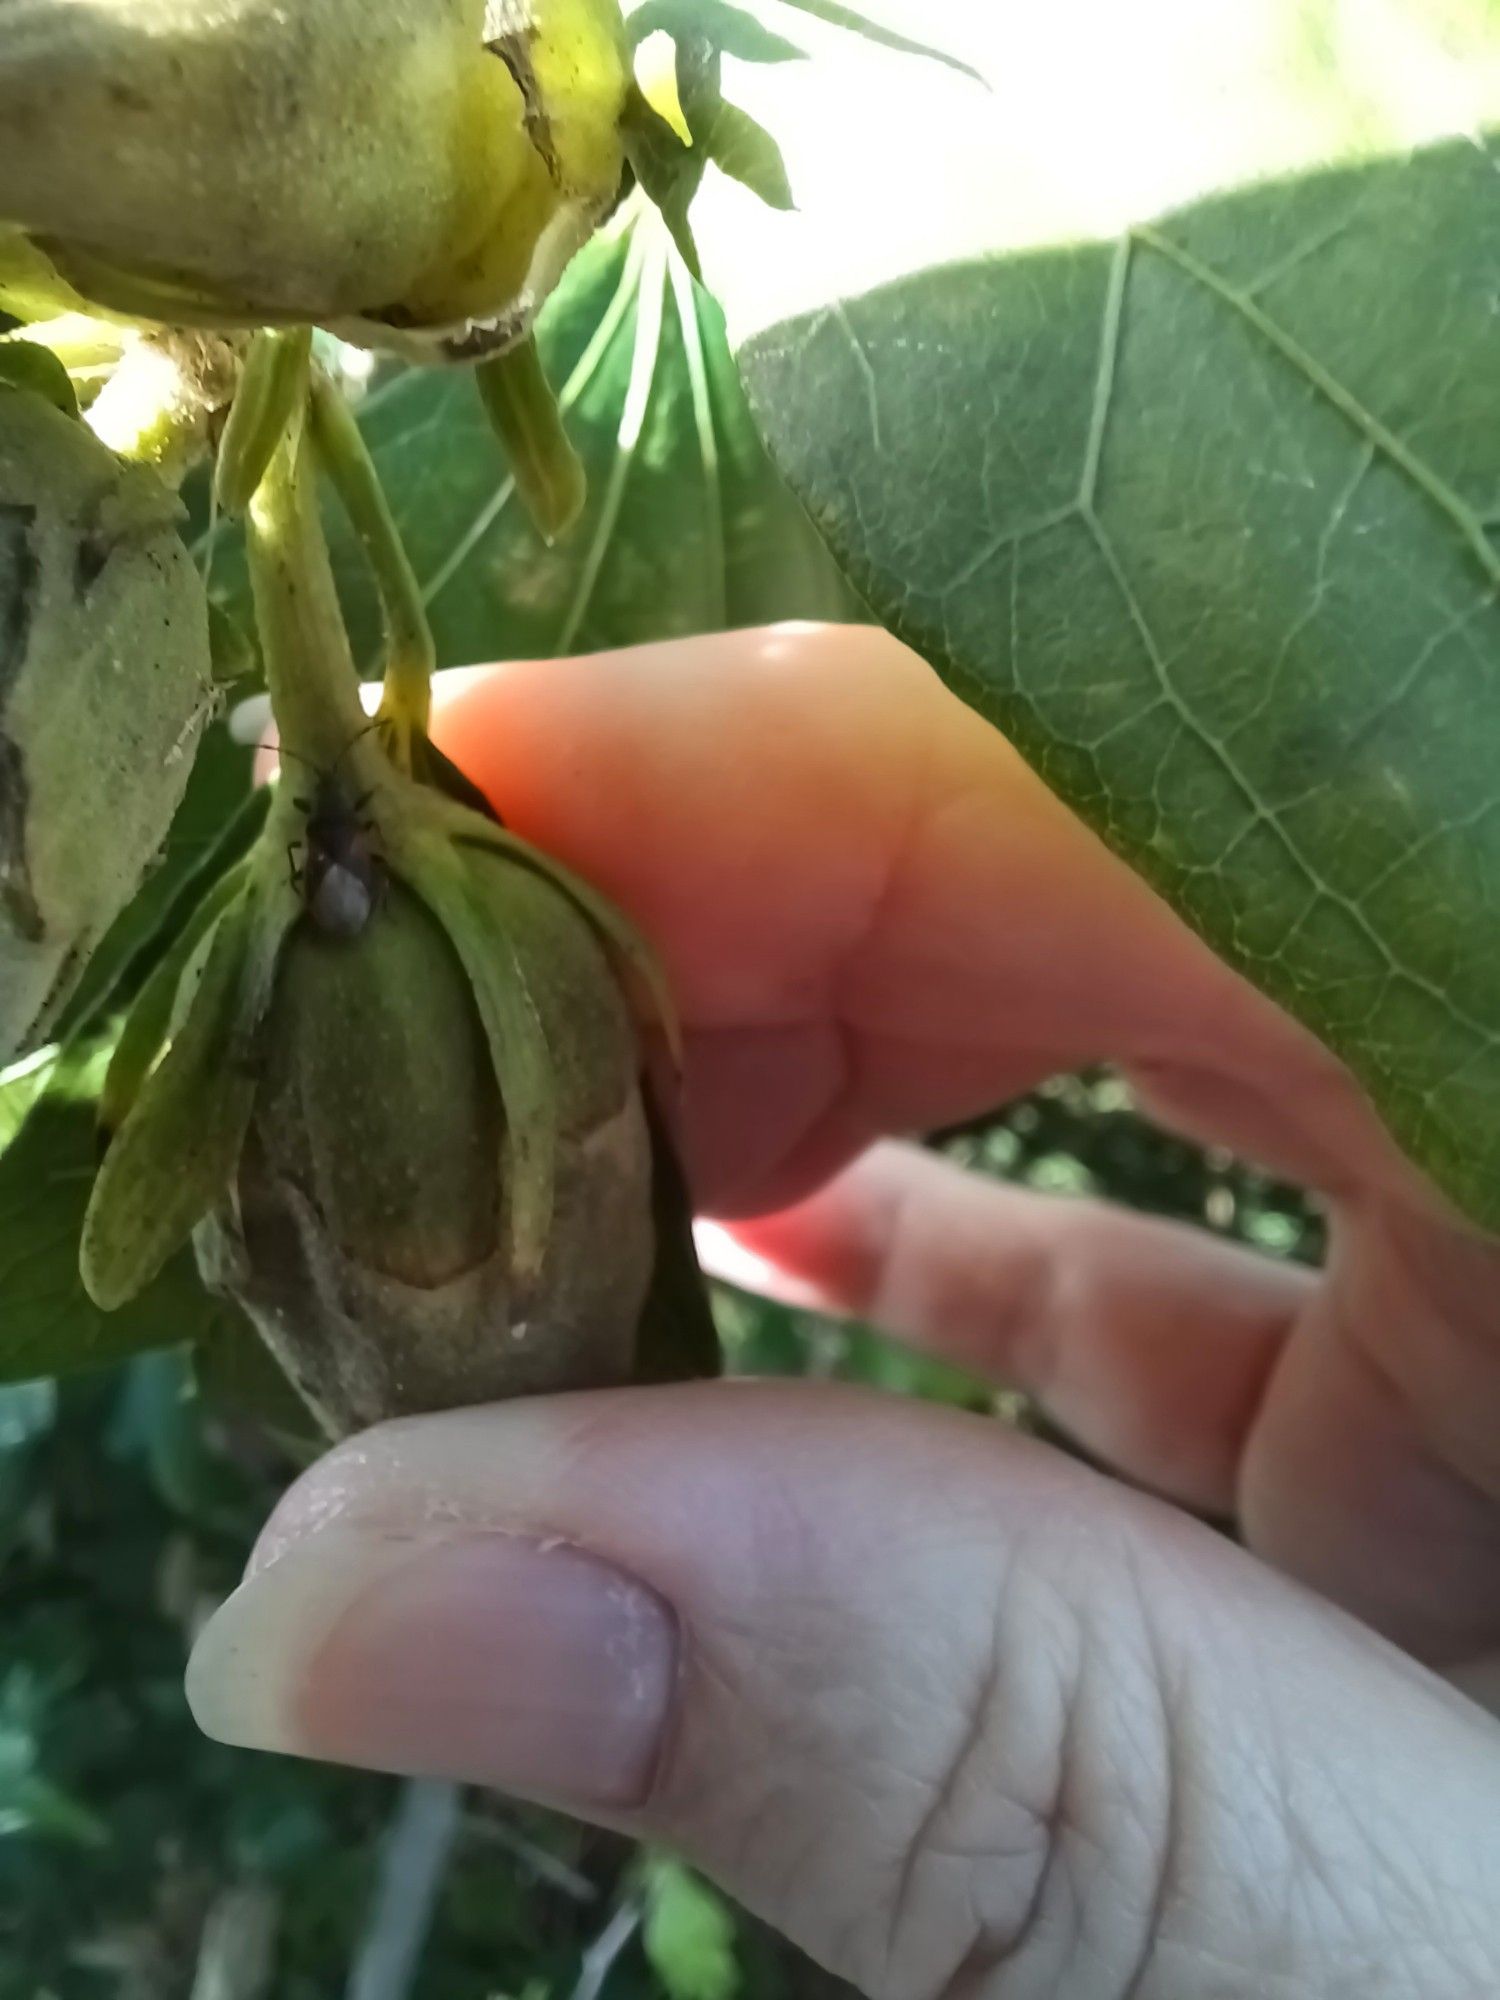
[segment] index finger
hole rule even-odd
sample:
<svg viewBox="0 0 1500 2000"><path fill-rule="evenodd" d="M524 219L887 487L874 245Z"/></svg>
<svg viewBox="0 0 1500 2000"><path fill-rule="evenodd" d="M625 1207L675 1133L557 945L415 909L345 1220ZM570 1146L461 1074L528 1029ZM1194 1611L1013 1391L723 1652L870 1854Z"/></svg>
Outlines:
<svg viewBox="0 0 1500 2000"><path fill-rule="evenodd" d="M436 728L443 745L518 831L589 877L628 910L663 952L689 1034L687 1145L701 1196L721 1212L753 1212L793 1199L880 1133L928 1128L978 1113L1053 1071L1107 1056L1179 1076L1202 1074L1256 1098L1267 1075L1306 1129L1258 1133L1289 1171L1327 1180L1347 1158L1385 1155L1373 1118L1342 1071L1316 1042L1215 958L1042 784L999 733L948 693L925 664L885 632L863 627L783 626L564 661L515 664L458 676L444 685Z"/></svg>

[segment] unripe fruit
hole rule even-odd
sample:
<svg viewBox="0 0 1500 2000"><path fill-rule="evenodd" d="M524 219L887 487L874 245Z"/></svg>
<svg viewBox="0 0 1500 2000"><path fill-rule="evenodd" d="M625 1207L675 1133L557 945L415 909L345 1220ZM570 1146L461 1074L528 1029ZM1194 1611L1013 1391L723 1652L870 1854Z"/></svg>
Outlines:
<svg viewBox="0 0 1500 2000"><path fill-rule="evenodd" d="M26 390L0 386L0 1061L43 1032L106 929L129 901L160 848L187 782L198 737L214 705L206 597L178 528L183 513L176 495L147 468L120 463L78 420Z"/></svg>
<svg viewBox="0 0 1500 2000"><path fill-rule="evenodd" d="M585 920L545 878L498 856L476 853L468 865L545 1025L555 1126L554 1196L540 1264L526 1270L517 1235L501 1089L469 980L444 930L407 886L391 881L358 936L346 939L303 922L287 943L265 1032L265 1068L231 1189L195 1239L204 1279L242 1304L328 1431L339 1436L389 1416L557 1388L627 1381L654 1256L651 1144L643 1111L634 1033L612 974Z"/></svg>
<svg viewBox="0 0 1500 2000"><path fill-rule="evenodd" d="M115 1132L95 1186L83 1234L82 1271L90 1295L107 1310L137 1294L192 1231L204 1281L242 1306L326 1432L337 1437L393 1416L526 1394L714 1373L718 1351L672 1150L651 1108L636 1006L655 1012L662 998L648 950L598 895L477 813L392 771L368 738L350 747L358 778L323 773L306 796L279 795L262 841L141 994L104 1089Z"/></svg>
<svg viewBox="0 0 1500 2000"><path fill-rule="evenodd" d="M630 76L616 0L294 0L40 0L0 3L0 127L7 139L0 179L0 220L25 229L68 281L102 307L180 323L243 325L292 320L331 325L355 338L481 346L518 337L618 190L624 166L619 127Z"/></svg>

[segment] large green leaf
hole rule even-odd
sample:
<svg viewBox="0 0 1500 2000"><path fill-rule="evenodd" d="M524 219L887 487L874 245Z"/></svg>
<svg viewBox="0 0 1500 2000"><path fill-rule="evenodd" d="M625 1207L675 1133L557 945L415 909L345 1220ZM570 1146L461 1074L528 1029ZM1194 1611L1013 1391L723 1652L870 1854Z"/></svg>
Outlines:
<svg viewBox="0 0 1500 2000"><path fill-rule="evenodd" d="M1231 0L1187 12L1173 0L1066 0L1052 8L887 0L881 14L979 59L996 86L989 96L923 64L837 75L833 48L755 88L752 104L783 140L803 216L771 232L732 189L709 185L716 212L698 223L710 276L724 291L754 407L782 469L864 595L1229 959L1346 1057L1405 1144L1476 1217L1500 1224L1500 352L1500 13L1486 0L1426 0L1338 11L1313 0Z"/></svg>

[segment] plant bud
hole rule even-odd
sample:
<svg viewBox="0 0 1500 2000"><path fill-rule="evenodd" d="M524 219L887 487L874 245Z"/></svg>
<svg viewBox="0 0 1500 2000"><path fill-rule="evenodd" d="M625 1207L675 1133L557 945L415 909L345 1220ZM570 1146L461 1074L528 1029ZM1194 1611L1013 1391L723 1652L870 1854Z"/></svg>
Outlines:
<svg viewBox="0 0 1500 2000"><path fill-rule="evenodd" d="M571 1386L627 1381L654 1257L651 1145L640 1094L635 1036L613 976L587 924L543 877L498 857L477 854L468 865L541 1022L554 1159L554 1194L539 1260L532 1269L518 1242L512 1137L493 1057L468 976L442 927L405 884L390 880L357 935L305 921L287 944L265 1034L265 1066L231 1190L195 1239L205 1281L237 1298L327 1429L340 1435L394 1415Z"/></svg>
<svg viewBox="0 0 1500 2000"><path fill-rule="evenodd" d="M517 338L618 191L624 163L618 126L630 78L617 0L294 0L6 0L0 11L0 129L7 137L0 183L0 219L24 230L65 281L103 308L174 323L242 325L302 320L333 327L350 338L466 353Z"/></svg>
<svg viewBox="0 0 1500 2000"><path fill-rule="evenodd" d="M112 1059L101 1106L111 1135L85 1220L80 1269L91 1297L108 1310L138 1294L191 1232L204 1282L239 1302L327 1433L338 1436L394 1416L538 1392L714 1374L719 1350L692 1243L690 1208L645 1075L640 1021L669 1022L670 1005L652 952L604 898L442 786L464 787L433 752L433 782L403 776L371 733L356 735L337 769L283 780L258 846L209 897L141 991Z"/></svg>
<svg viewBox="0 0 1500 2000"><path fill-rule="evenodd" d="M196 740L214 704L206 598L178 529L182 511L175 495L147 468L120 463L78 420L26 389L0 386L0 1061L43 1032L105 930L130 900L164 839L189 776Z"/></svg>

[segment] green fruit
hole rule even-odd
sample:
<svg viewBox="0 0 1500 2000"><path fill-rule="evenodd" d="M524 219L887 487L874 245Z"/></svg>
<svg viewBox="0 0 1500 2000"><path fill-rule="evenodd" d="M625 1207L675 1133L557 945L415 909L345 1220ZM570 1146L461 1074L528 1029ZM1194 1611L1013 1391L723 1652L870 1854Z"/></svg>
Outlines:
<svg viewBox="0 0 1500 2000"><path fill-rule="evenodd" d="M623 919L479 815L393 773L366 738L357 807L327 779L301 802L282 794L257 854L133 1015L104 1095L124 1116L97 1180L85 1228L82 1274L97 1303L114 1307L144 1286L191 1229L203 1279L242 1307L326 1431L336 1437L398 1415L540 1392L712 1372L717 1353L671 1150L652 1112L632 999L645 947L622 958ZM296 895L286 882L286 847L297 859ZM169 1027L167 989L176 984L176 1020Z"/></svg>
<svg viewBox="0 0 1500 2000"><path fill-rule="evenodd" d="M475 858L546 1026L555 1132L554 1198L537 1269L521 1269L502 1095L469 982L445 932L407 887L391 882L362 932L349 941L303 926L288 944L267 1028L266 1067L229 1197L197 1233L199 1263L207 1282L237 1298L328 1430L338 1435L397 1414L556 1388L627 1381L654 1256L650 1140L641 1102L634 1033L602 952L583 921L543 878L498 858Z"/></svg>
<svg viewBox="0 0 1500 2000"><path fill-rule="evenodd" d="M224 0L4 0L0 15L0 130L6 134L0 218L25 232L49 271L104 308L175 324L251 325L305 320L378 342L483 347L490 329L501 344L523 333L568 260L617 196L624 165L619 126L630 74L617 0Z"/></svg>
<svg viewBox="0 0 1500 2000"><path fill-rule="evenodd" d="M205 593L178 530L183 513L176 496L151 470L121 463L76 419L26 389L0 386L0 1061L45 1030L101 936L130 899L160 848L187 782L197 740L214 703Z"/></svg>

